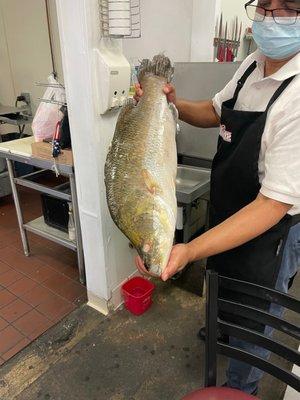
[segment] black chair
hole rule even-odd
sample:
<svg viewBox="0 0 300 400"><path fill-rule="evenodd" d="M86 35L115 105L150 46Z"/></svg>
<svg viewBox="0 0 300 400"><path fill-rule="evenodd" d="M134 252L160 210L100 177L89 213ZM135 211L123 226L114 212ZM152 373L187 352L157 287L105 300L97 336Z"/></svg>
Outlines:
<svg viewBox="0 0 300 400"><path fill-rule="evenodd" d="M222 343L218 339L219 334L225 334L262 347L299 366L300 362L300 353L286 345L264 335L260 330L249 329L248 321L270 326L300 341L300 327L261 309L248 304L237 300L230 300L221 294L226 290L248 296L250 300L257 297L263 303L275 303L300 314L300 300L272 289L250 283L221 276L209 270L206 275L207 289L206 318L205 368L205 388L185 396L183 400L248 400L256 398L237 390L224 387L220 388L216 387L217 354L240 360L258 368L284 382L300 393L300 378L291 372L276 365L270 361L259 357L238 348ZM235 320L237 316L239 322Z"/></svg>

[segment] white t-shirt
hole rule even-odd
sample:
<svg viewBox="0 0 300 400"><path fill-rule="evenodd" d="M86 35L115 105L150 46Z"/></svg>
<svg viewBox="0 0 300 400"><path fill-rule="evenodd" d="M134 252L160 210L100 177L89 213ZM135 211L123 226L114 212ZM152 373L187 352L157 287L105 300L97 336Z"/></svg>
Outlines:
<svg viewBox="0 0 300 400"><path fill-rule="evenodd" d="M257 67L247 80L243 88L240 92L235 106L235 110L264 112L271 98L282 82L292 76L297 75L286 89L269 110L265 128L262 138L259 160L259 177L261 185L261 193L266 197L294 206L288 213L294 215L300 213L300 53L298 54L278 71L269 77L264 78L264 68L265 58L258 49L244 61L233 78L222 91L217 94L213 100L214 107L217 113L221 115L221 106L223 102L233 97L238 81L253 62L257 60Z"/></svg>

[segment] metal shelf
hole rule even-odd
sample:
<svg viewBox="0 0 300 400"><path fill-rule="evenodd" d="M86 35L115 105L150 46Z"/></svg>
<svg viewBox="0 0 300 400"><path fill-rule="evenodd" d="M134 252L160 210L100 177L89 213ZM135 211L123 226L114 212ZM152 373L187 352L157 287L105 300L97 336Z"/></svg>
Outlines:
<svg viewBox="0 0 300 400"><path fill-rule="evenodd" d="M27 187L40 192L43 193L50 195L56 198L57 198L71 202L72 200L72 196L63 192L61 192L58 190L54 188L50 188L44 185L33 182L27 179L21 178L14 178L14 182L19 185L22 186Z"/></svg>
<svg viewBox="0 0 300 400"><path fill-rule="evenodd" d="M62 185L54 187L49 187L34 181L35 178L41 175L44 171L40 171L18 177L15 174L13 162L18 161L22 163L37 167L41 169L54 172L52 159L40 159L35 157L32 153L31 146L35 139L31 137L29 138L14 140L0 145L0 157L6 158L10 182L17 214L18 222L25 256L30 256L29 242L26 233L28 231L52 241L77 252L79 275L80 282L85 285L85 277L84 256L83 252L78 205L74 172L73 165L56 164L57 169L60 174L68 178L70 186L70 194L62 192ZM68 201L72 201L73 209L76 241L69 240L68 234L45 224L43 216L27 223L24 223L21 204L17 187L18 185L28 187L39 192L44 193Z"/></svg>
<svg viewBox="0 0 300 400"><path fill-rule="evenodd" d="M27 223L23 225L24 229L38 235L55 242L64 246L76 252L77 248L76 243L70 240L67 233L64 232L49 226L45 223L43 217L40 217Z"/></svg>

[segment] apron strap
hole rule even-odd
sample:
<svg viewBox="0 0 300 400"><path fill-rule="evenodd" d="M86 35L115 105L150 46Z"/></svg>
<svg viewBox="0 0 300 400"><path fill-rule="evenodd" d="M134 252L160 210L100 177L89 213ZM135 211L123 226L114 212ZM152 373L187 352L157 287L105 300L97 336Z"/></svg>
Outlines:
<svg viewBox="0 0 300 400"><path fill-rule="evenodd" d="M255 60L248 68L245 72L243 76L241 77L237 83L237 86L235 91L234 96L232 100L233 104L233 109L235 105L238 98L238 96L240 92L248 78L256 68L257 67L257 63Z"/></svg>
<svg viewBox="0 0 300 400"><path fill-rule="evenodd" d="M267 107L266 112L268 112L270 108L274 103L280 96L285 90L288 86L293 80L296 76L296 75L293 76L284 81L281 85L276 91L269 102Z"/></svg>

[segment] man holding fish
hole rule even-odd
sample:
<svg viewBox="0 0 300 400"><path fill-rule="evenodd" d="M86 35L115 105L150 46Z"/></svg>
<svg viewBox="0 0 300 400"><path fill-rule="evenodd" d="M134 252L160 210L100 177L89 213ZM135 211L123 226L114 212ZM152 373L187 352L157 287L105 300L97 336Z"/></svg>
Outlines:
<svg viewBox="0 0 300 400"><path fill-rule="evenodd" d="M161 274L161 280L166 281L194 261L208 258L208 268L213 268L221 274L275 288L286 293L300 265L300 46L300 0L251 0L245 6L248 16L253 22L253 34L258 50L247 58L227 86L211 100L196 102L177 98L175 88L169 84L163 88L168 100L176 106L181 120L198 127L209 128L221 126L217 152L212 164L211 189L210 230L189 243L174 246L167 266ZM262 372L244 363L231 360L227 375L227 385L255 395ZM242 341L230 338L233 344L262 357L269 357L265 351ZM148 273L141 258L137 257L137 266L144 275ZM135 92L138 100L144 92L138 84ZM280 315L282 310L272 305L274 314ZM272 335L271 330L267 327L265 333Z"/></svg>

